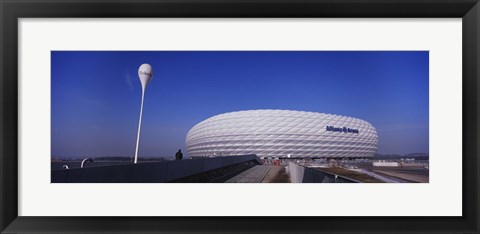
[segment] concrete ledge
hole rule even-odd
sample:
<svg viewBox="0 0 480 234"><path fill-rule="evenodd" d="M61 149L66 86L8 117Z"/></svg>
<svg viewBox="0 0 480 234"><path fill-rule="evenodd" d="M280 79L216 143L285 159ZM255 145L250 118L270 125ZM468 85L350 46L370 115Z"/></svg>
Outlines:
<svg viewBox="0 0 480 234"><path fill-rule="evenodd" d="M256 155L246 155L242 156L231 156L197 159L191 159L172 161L117 165L82 168L66 170L51 170L51 182L54 183L156 183L167 182L189 176L232 165L249 161L254 161L259 164L262 163Z"/></svg>
<svg viewBox="0 0 480 234"><path fill-rule="evenodd" d="M323 172L309 168L290 162L289 163L289 168L290 178L292 183L359 183L358 181L348 178L337 175L331 173Z"/></svg>

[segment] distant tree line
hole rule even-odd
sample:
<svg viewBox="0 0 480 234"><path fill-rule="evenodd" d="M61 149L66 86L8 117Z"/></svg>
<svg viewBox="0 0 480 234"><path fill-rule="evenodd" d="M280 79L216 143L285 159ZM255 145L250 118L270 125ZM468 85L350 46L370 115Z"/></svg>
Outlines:
<svg viewBox="0 0 480 234"><path fill-rule="evenodd" d="M375 154L373 158L376 159L393 159L410 158L414 158L417 160L427 160L429 159L429 155L428 154L420 153L416 153L412 154L408 154L404 155L396 154Z"/></svg>
<svg viewBox="0 0 480 234"><path fill-rule="evenodd" d="M94 158L96 162L97 161L120 161L127 162L132 161L132 157L118 156L105 156L101 157L98 157ZM148 157L144 158L140 157L139 159L138 157L138 161L165 161L169 159L162 157Z"/></svg>

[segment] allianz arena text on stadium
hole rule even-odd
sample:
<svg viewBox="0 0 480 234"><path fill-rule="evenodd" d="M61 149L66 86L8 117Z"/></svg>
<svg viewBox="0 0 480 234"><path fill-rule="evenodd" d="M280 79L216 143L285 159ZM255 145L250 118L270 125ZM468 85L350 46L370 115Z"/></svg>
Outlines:
<svg viewBox="0 0 480 234"><path fill-rule="evenodd" d="M214 116L203 121L194 126L188 133L186 139L186 148L190 157L207 157L255 154L259 157L300 158L368 158L375 156L378 146L378 137L375 128L367 122L361 119L337 115L303 111L281 110L249 110L226 113Z"/></svg>

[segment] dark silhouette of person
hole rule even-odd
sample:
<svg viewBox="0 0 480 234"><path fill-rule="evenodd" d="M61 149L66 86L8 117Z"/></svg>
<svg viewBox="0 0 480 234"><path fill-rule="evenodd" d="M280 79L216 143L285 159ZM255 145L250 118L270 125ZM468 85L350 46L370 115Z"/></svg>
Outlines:
<svg viewBox="0 0 480 234"><path fill-rule="evenodd" d="M181 149L179 149L177 153L175 155L176 160L182 160L183 156L182 151L181 153Z"/></svg>

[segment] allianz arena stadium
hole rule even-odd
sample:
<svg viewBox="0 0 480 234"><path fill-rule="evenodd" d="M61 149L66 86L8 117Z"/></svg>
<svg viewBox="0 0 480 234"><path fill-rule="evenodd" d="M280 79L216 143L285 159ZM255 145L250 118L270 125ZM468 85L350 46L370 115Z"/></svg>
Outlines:
<svg viewBox="0 0 480 234"><path fill-rule="evenodd" d="M366 158L373 157L378 147L378 137L375 128L366 121L355 118L330 114L300 111L282 110L247 110L216 115L197 124L188 133L186 139L186 148L190 157L204 157L227 156L255 154L259 157L277 158Z"/></svg>

